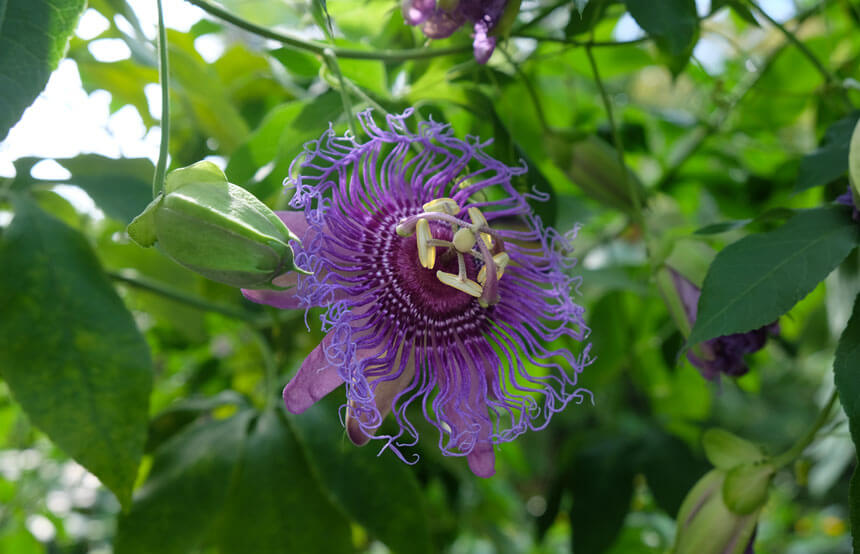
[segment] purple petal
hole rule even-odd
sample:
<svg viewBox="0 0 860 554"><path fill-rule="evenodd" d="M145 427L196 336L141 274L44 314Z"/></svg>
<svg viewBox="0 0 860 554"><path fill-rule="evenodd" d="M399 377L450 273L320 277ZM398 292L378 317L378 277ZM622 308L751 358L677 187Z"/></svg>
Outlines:
<svg viewBox="0 0 860 554"><path fill-rule="evenodd" d="M470 469L476 476L486 478L492 477L495 473L495 456L492 443L487 440L477 443L474 448L467 456L468 464Z"/></svg>
<svg viewBox="0 0 860 554"><path fill-rule="evenodd" d="M398 396L412 381L415 375L415 368L414 357L410 358L402 372L397 378L382 380L378 378L374 393L375 403L381 418L384 419L391 411L395 400ZM352 410L347 410L346 427L348 436L353 443L359 446L366 444L371 438L361 429L361 421L352 415ZM378 356L381 352L377 351L371 355L360 351L357 355L365 359ZM399 356L395 361L394 366L399 366Z"/></svg>
<svg viewBox="0 0 860 554"><path fill-rule="evenodd" d="M278 277L273 280L273 284L283 287L289 287L283 291L260 289L241 289L243 296L249 300L256 303L269 305L281 309L296 309L300 307L300 299L296 296L298 273L292 272Z"/></svg>
<svg viewBox="0 0 860 554"><path fill-rule="evenodd" d="M294 414L301 414L316 402L342 384L343 380L338 373L338 368L329 363L325 355L325 349L330 341L328 334L323 340L307 357L297 373L284 389L283 396L287 410Z"/></svg>
<svg viewBox="0 0 860 554"><path fill-rule="evenodd" d="M276 214L293 234L295 234L300 240L304 240L305 235L308 230L309 226L304 213L300 211L275 211Z"/></svg>
<svg viewBox="0 0 860 554"><path fill-rule="evenodd" d="M496 46L497 40L496 36L488 36L488 32L486 23L482 22L475 23L475 34L473 42L473 50L476 61L481 64L485 64L491 56Z"/></svg>

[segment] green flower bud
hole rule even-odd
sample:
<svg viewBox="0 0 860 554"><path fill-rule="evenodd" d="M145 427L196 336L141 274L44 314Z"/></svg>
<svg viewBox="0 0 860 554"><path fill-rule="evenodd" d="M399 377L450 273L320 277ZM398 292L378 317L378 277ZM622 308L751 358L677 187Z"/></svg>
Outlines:
<svg viewBox="0 0 860 554"><path fill-rule="evenodd" d="M851 186L852 194L855 206L860 206L860 122L859 120L853 132L849 148L849 175Z"/></svg>
<svg viewBox="0 0 860 554"><path fill-rule="evenodd" d="M760 507L745 515L735 513L724 503L723 490L726 479L726 471L719 469L714 469L701 478L688 494L679 510L677 522L677 531L673 554L742 554L753 538L761 508Z"/></svg>
<svg viewBox="0 0 860 554"><path fill-rule="evenodd" d="M742 464L750 463L752 464L762 462L767 458L760 447L727 431L717 428L706 430L702 439L706 457L716 468L728 471Z"/></svg>
<svg viewBox="0 0 860 554"><path fill-rule="evenodd" d="M289 241L298 239L284 224L276 214L245 189L228 182L223 172L212 163L204 161L172 172L166 177L164 190L127 228L129 236L142 247L149 247L156 243L163 252L180 264L212 280L242 288L276 288L271 283L272 279L290 270L296 270Z"/></svg>

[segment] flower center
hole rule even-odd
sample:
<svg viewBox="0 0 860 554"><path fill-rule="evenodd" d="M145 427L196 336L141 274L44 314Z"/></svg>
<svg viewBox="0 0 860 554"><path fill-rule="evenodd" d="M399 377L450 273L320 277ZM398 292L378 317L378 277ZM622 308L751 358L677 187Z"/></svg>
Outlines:
<svg viewBox="0 0 860 554"><path fill-rule="evenodd" d="M478 208L470 207L467 211L470 221L465 221L456 217L463 209L451 198L444 197L436 199L423 205L424 212L401 220L396 227L397 234L403 237L416 236L416 252L420 266L432 270L437 264L437 248L444 248L440 257L448 259L445 267L436 271L437 281L476 298L484 309L499 302L498 280L502 277L510 258L504 250L504 243L489 226L487 220ZM474 263L475 259L482 265L474 281L467 270L467 262ZM449 263L456 258L456 265Z"/></svg>

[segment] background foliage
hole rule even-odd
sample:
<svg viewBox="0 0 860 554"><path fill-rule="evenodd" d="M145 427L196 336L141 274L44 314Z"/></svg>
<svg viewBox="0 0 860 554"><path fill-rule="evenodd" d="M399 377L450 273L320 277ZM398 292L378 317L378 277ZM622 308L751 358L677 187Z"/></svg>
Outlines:
<svg viewBox="0 0 860 554"><path fill-rule="evenodd" d="M845 413L858 425L858 228L845 209L826 206L847 189L848 142L860 112L860 4L853 0L769 2L787 9L778 21L748 0L624 0L526 0L511 33L485 67L474 62L467 30L428 45L418 29L407 27L395 0L224 1L221 6L190 0L207 12L188 32L168 29L171 168L209 157L224 167L228 177L276 209L287 205L280 185L301 146L331 125L344 132L353 111L372 106L379 114L416 106L421 117L450 122L458 134L494 138L490 153L509 164L528 163L530 173L517 185L549 191L552 201L536 207L544 221L562 230L583 223L577 243L582 294L597 359L582 377L597 401L559 413L546 431L528 434L498 450L498 475L483 481L424 441L415 467L347 442L337 419L338 393L299 418L286 415L278 401L281 387L321 337L317 314L279 312L243 301L238 291L206 281L154 252L131 244L123 229L150 201L153 161L88 154L57 160L71 175L65 180L40 180L30 173L39 158L16 159L14 174L0 183L0 552L566 552L664 552L673 542L676 515L688 490L709 468L700 440L704 430L719 426L762 445L768 454L794 453L776 474L757 530L757 552L851 552L851 526L859 534L859 487L848 488L856 460ZM76 64L86 91L108 90L113 111L131 105L147 127L157 127L160 110L143 91L159 79L155 35L124 0L92 0L88 6L108 22L102 33L84 40L72 33L85 4L77 0L0 0L0 138L8 132L47 81L63 53ZM736 380L708 383L680 354L685 343L653 279L666 259L705 286L694 340L748 330L780 318L781 334L748 360L753 371ZM833 390L833 361L844 410L825 422L811 447L799 442ZM110 63L98 60L92 43L106 39L122 41L130 55ZM79 209L58 192L57 184L75 185L92 197L98 212Z"/></svg>

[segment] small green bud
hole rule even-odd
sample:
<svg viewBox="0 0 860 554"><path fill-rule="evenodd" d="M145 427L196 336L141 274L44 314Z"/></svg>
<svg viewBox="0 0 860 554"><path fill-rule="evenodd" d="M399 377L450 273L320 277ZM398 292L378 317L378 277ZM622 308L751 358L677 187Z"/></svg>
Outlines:
<svg viewBox="0 0 860 554"><path fill-rule="evenodd" d="M273 288L272 279L290 270L296 270L289 241L298 239L284 224L276 214L245 189L228 182L223 172L212 163L204 161L172 172L166 177L164 190L128 227L128 235L141 246L148 247L156 243L163 252L180 264L212 280L241 288Z"/></svg>
<svg viewBox="0 0 860 554"><path fill-rule="evenodd" d="M717 428L712 428L705 432L702 439L706 457L716 468L728 471L742 464L761 462L767 458L760 447L727 431Z"/></svg>
<svg viewBox="0 0 860 554"><path fill-rule="evenodd" d="M764 462L746 463L738 466L728 471L722 489L723 500L728 508L737 515L747 515L761 508L766 502L772 478L776 470L772 464Z"/></svg>
<svg viewBox="0 0 860 554"><path fill-rule="evenodd" d="M692 488L683 502L677 517L677 530L673 554L740 554L745 551L752 538L757 524L760 508L746 515L737 514L730 510L724 501L722 491L726 478L726 471L714 469L701 478Z"/></svg>

